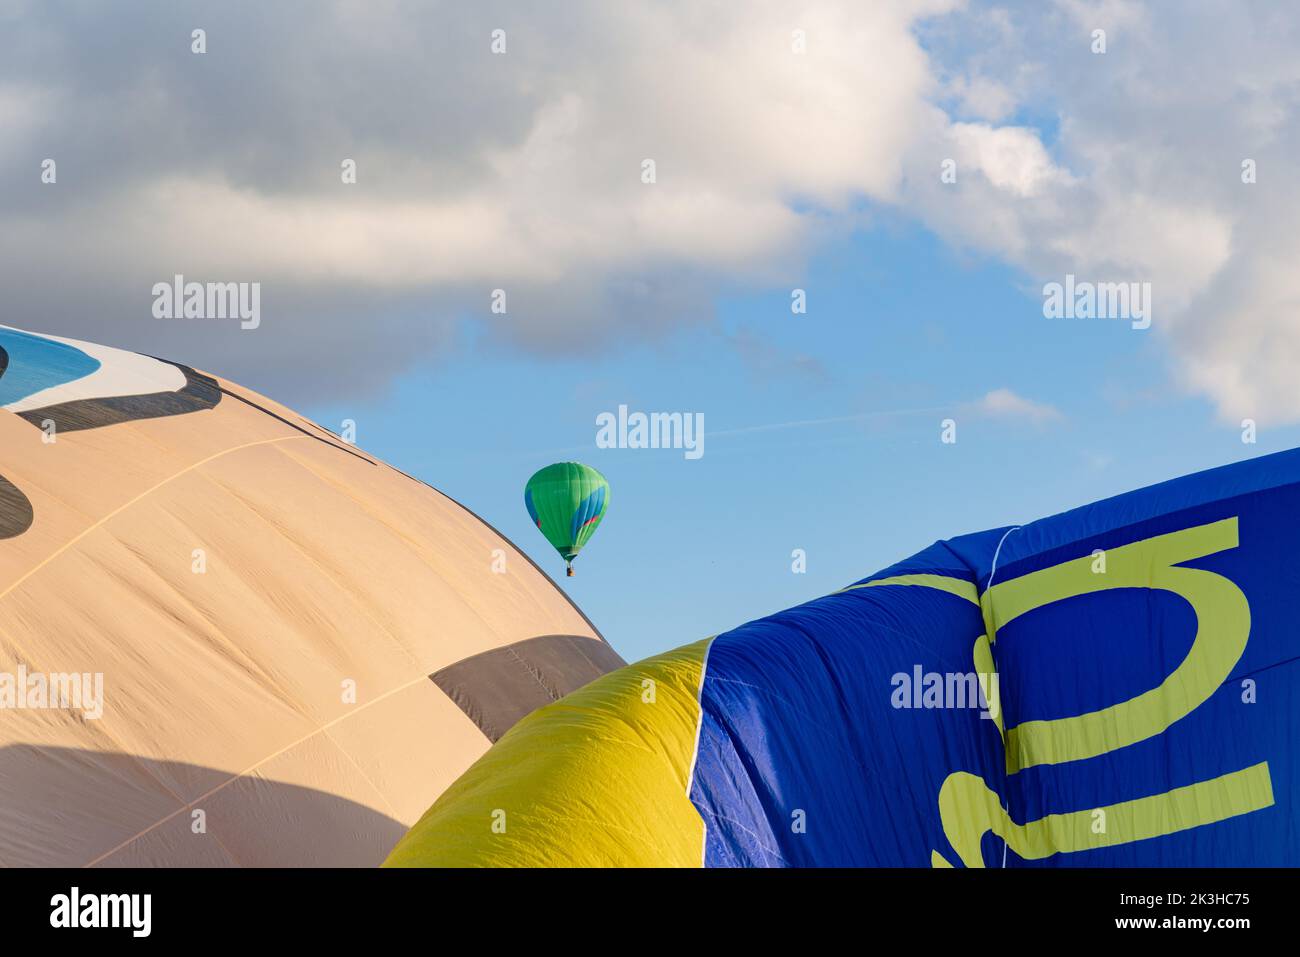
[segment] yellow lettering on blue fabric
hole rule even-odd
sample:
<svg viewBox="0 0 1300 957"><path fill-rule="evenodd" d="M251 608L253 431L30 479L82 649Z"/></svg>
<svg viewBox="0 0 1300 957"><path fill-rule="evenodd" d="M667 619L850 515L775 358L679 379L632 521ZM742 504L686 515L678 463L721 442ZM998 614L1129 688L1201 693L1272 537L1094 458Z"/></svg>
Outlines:
<svg viewBox="0 0 1300 957"><path fill-rule="evenodd" d="M972 654L977 671L991 671L998 629L1026 613L1053 603L1116 589L1146 588L1170 592L1186 600L1196 615L1197 633L1185 659L1156 686L1127 700L1085 714L1050 720L1033 720L1005 729L1000 719L1008 776L1029 767L1089 759L1159 735L1205 702L1226 679L1246 648L1251 626L1249 603L1240 588L1226 577L1206 570L1179 567L1182 563L1238 547L1238 521L1235 517L1135 542L1107 551L1107 572L1096 575L1091 554L994 585L979 599L987 634L976 640ZM1051 815L1019 825L1011 820L995 792L978 776L962 770L948 775L939 793L939 812L944 833L966 867L983 866L979 842L991 830L1023 859L1034 859L1142 840L1216 822L1273 805L1273 794L1267 761L1248 768L1165 792L1107 806ZM953 866L936 850L930 858L934 867ZM1100 831L1092 825L1101 810L1108 825ZM906 584L935 586L920 575Z"/></svg>

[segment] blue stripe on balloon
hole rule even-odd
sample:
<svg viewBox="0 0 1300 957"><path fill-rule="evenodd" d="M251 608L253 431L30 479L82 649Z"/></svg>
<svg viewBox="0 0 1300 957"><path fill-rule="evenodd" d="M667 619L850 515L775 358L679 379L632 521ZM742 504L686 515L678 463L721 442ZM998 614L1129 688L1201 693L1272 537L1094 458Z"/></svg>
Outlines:
<svg viewBox="0 0 1300 957"><path fill-rule="evenodd" d="M602 485L591 493L579 504L572 521L570 539L572 543L576 544L579 533L582 527L599 513L603 505L605 497L605 489Z"/></svg>
<svg viewBox="0 0 1300 957"><path fill-rule="evenodd" d="M0 345L8 355L8 364L0 381L0 406L8 406L41 391L86 377L101 368L99 361L71 345L42 337L0 327Z"/></svg>

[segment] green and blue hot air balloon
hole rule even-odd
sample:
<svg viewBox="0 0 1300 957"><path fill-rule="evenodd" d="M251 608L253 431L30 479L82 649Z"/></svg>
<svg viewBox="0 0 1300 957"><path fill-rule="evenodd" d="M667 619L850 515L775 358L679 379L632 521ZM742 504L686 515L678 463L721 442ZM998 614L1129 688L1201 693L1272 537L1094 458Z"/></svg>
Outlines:
<svg viewBox="0 0 1300 957"><path fill-rule="evenodd" d="M593 468L576 462L566 462L549 465L535 473L527 482L524 499L530 517L550 543L566 562L566 576L573 576L572 562L582 548L590 539L603 518L610 498L610 487L603 475Z"/></svg>

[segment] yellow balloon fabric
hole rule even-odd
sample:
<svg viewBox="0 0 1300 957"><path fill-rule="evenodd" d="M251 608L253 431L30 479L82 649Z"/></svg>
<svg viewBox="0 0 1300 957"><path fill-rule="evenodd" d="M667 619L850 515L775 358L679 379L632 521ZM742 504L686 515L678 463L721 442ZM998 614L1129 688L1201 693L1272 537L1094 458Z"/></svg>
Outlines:
<svg viewBox="0 0 1300 957"><path fill-rule="evenodd" d="M448 789L392 851L384 866L601 866L702 867L704 825L688 794L700 714L699 691L709 639L616 670L523 719Z"/></svg>

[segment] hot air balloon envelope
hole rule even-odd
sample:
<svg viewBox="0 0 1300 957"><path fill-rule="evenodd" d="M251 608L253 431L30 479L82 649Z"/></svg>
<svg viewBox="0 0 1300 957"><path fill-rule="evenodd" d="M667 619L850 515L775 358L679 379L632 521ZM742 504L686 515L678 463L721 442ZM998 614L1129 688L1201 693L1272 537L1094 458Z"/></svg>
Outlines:
<svg viewBox="0 0 1300 957"><path fill-rule="evenodd" d="M1297 866L1300 854L1300 449L1177 479L1026 524L950 538L839 591L609 674L521 721L436 802L388 858L392 865L900 866L921 867ZM512 809L509 832L491 835L481 822L497 807Z"/></svg>
<svg viewBox="0 0 1300 957"><path fill-rule="evenodd" d="M563 593L486 523L441 493L389 467L290 410L237 385L182 365L96 345L0 328L0 865L369 865L379 863L431 800L523 715L623 663ZM510 551L509 575L464 557Z"/></svg>
<svg viewBox="0 0 1300 957"><path fill-rule="evenodd" d="M525 489L525 505L533 522L570 567L573 560L595 532L602 520L609 503L610 491L608 483L598 470L579 463L566 462L550 465L536 472L529 480Z"/></svg>

